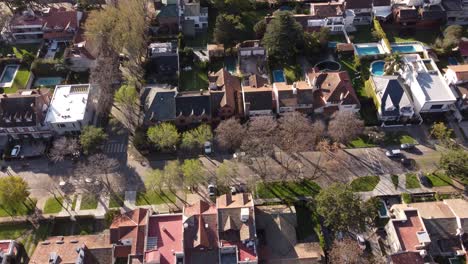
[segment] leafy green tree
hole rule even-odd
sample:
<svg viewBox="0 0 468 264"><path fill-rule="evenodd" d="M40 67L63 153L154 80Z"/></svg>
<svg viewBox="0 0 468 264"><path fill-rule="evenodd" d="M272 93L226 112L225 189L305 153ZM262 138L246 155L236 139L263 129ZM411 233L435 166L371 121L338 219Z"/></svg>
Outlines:
<svg viewBox="0 0 468 264"><path fill-rule="evenodd" d="M14 212L15 212L18 207L25 203L30 194L29 187L26 181L22 178L18 176L7 176L0 178L0 203L3 208L7 208Z"/></svg>
<svg viewBox="0 0 468 264"><path fill-rule="evenodd" d="M177 144L179 140L179 134L176 127L170 123L162 123L155 126L150 127L147 132L148 140L154 143L157 148L161 150L175 150Z"/></svg>
<svg viewBox="0 0 468 264"><path fill-rule="evenodd" d="M362 201L359 195L353 192L349 186L341 183L335 183L329 187L321 190L316 199L318 213L323 216L325 225L336 231L355 231L360 232L365 230L367 219L373 216L368 213L373 209L369 209L368 204Z"/></svg>
<svg viewBox="0 0 468 264"><path fill-rule="evenodd" d="M402 61L401 56L398 52L394 53L393 53L385 58L385 73L388 75L392 75L399 70L404 66L404 62Z"/></svg>
<svg viewBox="0 0 468 264"><path fill-rule="evenodd" d="M433 124L433 125L430 132L431 136L443 143L449 141L452 134L452 130L446 127L446 125L442 122L437 122Z"/></svg>
<svg viewBox="0 0 468 264"><path fill-rule="evenodd" d="M295 20L290 12L281 11L276 13L274 17L267 26L265 34L262 41L270 57L277 60L281 63L289 62L293 57L294 59L300 48L304 43L304 32L302 26Z"/></svg>
<svg viewBox="0 0 468 264"><path fill-rule="evenodd" d="M228 160L224 160L217 168L216 170L216 174L217 184L221 186L228 186L235 180L239 173L237 164L233 162Z"/></svg>
<svg viewBox="0 0 468 264"><path fill-rule="evenodd" d="M257 38L259 39L263 38L264 35L266 31L266 27L267 27L266 23L264 19L262 19L256 23L253 28Z"/></svg>
<svg viewBox="0 0 468 264"><path fill-rule="evenodd" d="M235 14L239 14L243 12L241 11L246 11L252 9L252 3L251 1L241 0L211 0L212 4L214 5L217 10L226 13Z"/></svg>
<svg viewBox="0 0 468 264"><path fill-rule="evenodd" d="M213 136L211 129L211 127L205 124L203 124L194 129L184 132L182 135L182 140L181 147L187 149L201 149L206 141L208 141L212 140Z"/></svg>
<svg viewBox="0 0 468 264"><path fill-rule="evenodd" d="M146 185L150 190L154 191L158 190L161 191L165 182L166 179L165 178L164 171L157 169L152 169L154 170L150 170L147 174L147 180L145 181Z"/></svg>
<svg viewBox="0 0 468 264"><path fill-rule="evenodd" d="M119 109L123 116L123 121L126 127L133 131L139 124L139 95L134 85L124 84L117 91L114 96L114 102L117 108Z"/></svg>
<svg viewBox="0 0 468 264"><path fill-rule="evenodd" d="M165 186L171 190L175 187L177 188L183 185L182 173L180 163L178 160L171 160L173 161L168 161L164 167L163 172L164 182Z"/></svg>
<svg viewBox="0 0 468 264"><path fill-rule="evenodd" d="M441 54L451 53L452 49L456 47L460 41L463 35L464 31L463 27L459 25L452 25L447 27L444 31L443 38L437 38L434 44L435 49Z"/></svg>
<svg viewBox="0 0 468 264"><path fill-rule="evenodd" d="M239 16L226 14L222 13L217 16L214 30L213 34L214 40L218 43L224 44L226 47L230 47L234 45L236 41L240 40L245 30L245 25L241 22L241 18Z"/></svg>
<svg viewBox="0 0 468 264"><path fill-rule="evenodd" d="M440 164L441 168L445 170L445 171L449 176L456 177L463 179L468 179L468 152L460 148L458 149L451 149L441 154Z"/></svg>
<svg viewBox="0 0 468 264"><path fill-rule="evenodd" d="M80 137L80 143L82 147L85 154L89 154L95 152L99 146L101 146L107 138L107 134L104 132L102 128L100 128L93 126L85 126L82 130Z"/></svg>
<svg viewBox="0 0 468 264"><path fill-rule="evenodd" d="M205 171L201 162L197 159L188 159L183 161L182 167L182 171L184 178L184 182L185 186L187 186L192 189L203 182L205 178L206 171Z"/></svg>

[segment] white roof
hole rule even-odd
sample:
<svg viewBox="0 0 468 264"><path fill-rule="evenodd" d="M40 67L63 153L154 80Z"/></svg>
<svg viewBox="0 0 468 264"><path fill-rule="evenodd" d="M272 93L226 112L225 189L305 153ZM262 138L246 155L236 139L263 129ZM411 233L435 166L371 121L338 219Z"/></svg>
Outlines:
<svg viewBox="0 0 468 264"><path fill-rule="evenodd" d="M422 90L426 96L426 101L455 101L456 99L446 83L441 77L440 75L433 73L428 73L422 72L424 73L418 73L417 80Z"/></svg>
<svg viewBox="0 0 468 264"><path fill-rule="evenodd" d="M88 98L90 88L90 84L79 84L75 85L60 85L56 86L46 117L46 123L58 123L75 122L84 119Z"/></svg>

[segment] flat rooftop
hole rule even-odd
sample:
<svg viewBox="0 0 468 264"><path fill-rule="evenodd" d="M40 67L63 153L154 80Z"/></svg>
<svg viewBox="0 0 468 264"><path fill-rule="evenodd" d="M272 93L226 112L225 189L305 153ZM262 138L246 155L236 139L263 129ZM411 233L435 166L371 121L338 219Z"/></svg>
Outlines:
<svg viewBox="0 0 468 264"><path fill-rule="evenodd" d="M51 123L58 123L75 122L84 119L89 95L90 85L88 84L80 84L76 85L60 85L56 86L46 117L46 122Z"/></svg>
<svg viewBox="0 0 468 264"><path fill-rule="evenodd" d="M407 219L406 221L398 220L393 222L395 229L403 251L412 251L416 250L416 246L420 245L420 244L417 232L425 231L420 219L417 211L404 211Z"/></svg>
<svg viewBox="0 0 468 264"><path fill-rule="evenodd" d="M145 261L154 260L154 258L159 258L161 264L175 264L175 257L174 253L181 252L183 251L183 228L182 215L158 215L149 217L148 230L148 237L157 237L156 248L145 253Z"/></svg>

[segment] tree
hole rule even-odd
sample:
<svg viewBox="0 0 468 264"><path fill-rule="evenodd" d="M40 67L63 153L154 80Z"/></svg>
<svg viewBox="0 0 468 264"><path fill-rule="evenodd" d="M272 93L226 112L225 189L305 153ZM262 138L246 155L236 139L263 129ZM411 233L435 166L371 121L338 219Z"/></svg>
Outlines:
<svg viewBox="0 0 468 264"><path fill-rule="evenodd" d="M373 216L374 212L370 216L369 212L374 209L369 209L369 204L363 202L358 194L354 193L349 186L341 183L335 183L329 187L321 190L316 198L317 204L317 212L324 217L324 222L326 226L336 231L351 231L360 232L365 230L366 222L367 218Z"/></svg>
<svg viewBox="0 0 468 264"><path fill-rule="evenodd" d="M134 85L128 84L123 84L117 91L114 96L114 103L119 109L123 116L123 121L125 122L125 126L133 132L139 124L139 95Z"/></svg>
<svg viewBox="0 0 468 264"><path fill-rule="evenodd" d="M310 150L316 138L317 137L313 134L314 129L310 120L305 115L298 112L291 112L283 115L278 121L278 125L279 135L278 134L280 148L284 150L289 153L295 153Z"/></svg>
<svg viewBox="0 0 468 264"><path fill-rule="evenodd" d="M216 170L216 174L217 184L220 186L228 186L237 178L239 171L238 173L238 168L237 164L233 162L228 160L224 160L217 168Z"/></svg>
<svg viewBox="0 0 468 264"><path fill-rule="evenodd" d="M2 208L12 210L10 211L15 212L18 207L25 203L30 194L29 187L26 181L22 178L18 176L6 176L0 178L0 204Z"/></svg>
<svg viewBox="0 0 468 264"><path fill-rule="evenodd" d="M82 147L85 154L89 154L97 150L98 146L102 145L107 138L107 134L104 132L102 128L100 128L92 126L85 126L82 130L80 137L80 143Z"/></svg>
<svg viewBox="0 0 468 264"><path fill-rule="evenodd" d="M304 44L305 52L308 56L312 56L316 54L321 52L328 42L329 34L329 29L325 27L322 27L319 32L314 32L310 33L306 32L304 34Z"/></svg>
<svg viewBox="0 0 468 264"><path fill-rule="evenodd" d="M112 99L114 98L114 94L116 90L115 82L119 82L121 75L119 69L119 60L117 55L111 51L107 51L105 49L101 51L96 60L96 66L91 70L90 77L90 82L99 88L91 93L91 97L93 101L96 105L96 110L98 114L103 116L107 116L110 111L112 107Z"/></svg>
<svg viewBox="0 0 468 264"><path fill-rule="evenodd" d="M385 66L384 64L385 73L388 75L393 75L397 72L404 66L404 62L402 61L401 56L398 52L394 53L393 53L385 58Z"/></svg>
<svg viewBox="0 0 468 264"><path fill-rule="evenodd" d="M187 186L191 189L195 188L198 184L202 183L205 178L205 173L206 173L203 167L201 162L197 159L188 159L183 161L182 168L181 168L184 178L184 182L185 186Z"/></svg>
<svg viewBox="0 0 468 264"><path fill-rule="evenodd" d="M444 31L443 38L437 38L434 44L435 50L442 54L446 53L450 53L452 49L456 47L459 43L463 35L463 31L464 31L463 27L459 25L452 25L447 27Z"/></svg>
<svg viewBox="0 0 468 264"><path fill-rule="evenodd" d="M440 164L441 168L445 170L445 171L449 176L456 177L463 179L468 179L468 152L460 148L458 149L450 149L442 154L440 160Z"/></svg>
<svg viewBox="0 0 468 264"><path fill-rule="evenodd" d="M211 129L211 127L205 124L203 124L195 128L185 132L182 134L182 138L181 147L187 149L201 149L206 141L208 141L212 140L213 136Z"/></svg>
<svg viewBox="0 0 468 264"><path fill-rule="evenodd" d="M346 238L340 241L335 240L331 249L329 253L329 264L335 263L348 264L366 264L370 263L366 256L364 251L359 248L357 241L349 238Z"/></svg>
<svg viewBox="0 0 468 264"><path fill-rule="evenodd" d="M162 190L165 182L165 178L164 171L157 169L153 169L155 170L151 170L146 174L148 174L146 182L146 184L152 191L156 191L157 188L160 192Z"/></svg>
<svg viewBox="0 0 468 264"><path fill-rule="evenodd" d="M80 148L79 144L77 139L64 137L60 137L53 142L53 145L50 151L50 159L55 162L63 161L64 160L66 156L74 155L75 153L79 152Z"/></svg>
<svg viewBox="0 0 468 264"><path fill-rule="evenodd" d="M223 149L233 151L237 149L241 146L242 142L245 132L245 128L239 122L239 121L234 118L230 118L221 122L218 126L215 131L215 138L219 146Z"/></svg>
<svg viewBox="0 0 468 264"><path fill-rule="evenodd" d="M168 161L165 166L164 169L164 182L169 189L172 190L174 186L179 187L183 185L182 174L179 161L175 160L176 161Z"/></svg>
<svg viewBox="0 0 468 264"><path fill-rule="evenodd" d="M452 130L446 127L446 125L442 122L437 122L433 124L431 128L430 135L438 140L442 143L446 143L447 142L450 140L452 134Z"/></svg>
<svg viewBox="0 0 468 264"><path fill-rule="evenodd" d="M292 16L290 12L281 11L276 13L274 17L267 26L265 34L262 41L270 57L275 59L282 63L290 61L299 52L299 47L303 46L304 38L303 28Z"/></svg>
<svg viewBox="0 0 468 264"><path fill-rule="evenodd" d="M329 124L328 133L332 139L343 144L347 143L351 140L363 133L364 127L364 122L358 118L356 114L352 112L348 111L338 111L333 114L332 119Z"/></svg>
<svg viewBox="0 0 468 264"><path fill-rule="evenodd" d="M219 11L224 13L239 14L243 12L241 11L246 11L251 9L253 8L252 3L251 1L239 0L213 0L209 1L212 2L215 8Z"/></svg>
<svg viewBox="0 0 468 264"><path fill-rule="evenodd" d="M177 144L179 140L179 134L176 127L170 123L162 123L155 126L150 127L147 132L148 138L151 142L155 144L158 149L163 150L175 150Z"/></svg>
<svg viewBox="0 0 468 264"><path fill-rule="evenodd" d="M266 31L266 27L267 27L266 23L264 19L260 19L254 26L254 28L253 28L256 35L257 39L262 39Z"/></svg>
<svg viewBox="0 0 468 264"><path fill-rule="evenodd" d="M243 25L239 16L221 13L217 16L214 30L213 35L215 42L223 44L227 47L231 47L238 40L240 40L240 37L244 34L242 34L245 30L244 23Z"/></svg>

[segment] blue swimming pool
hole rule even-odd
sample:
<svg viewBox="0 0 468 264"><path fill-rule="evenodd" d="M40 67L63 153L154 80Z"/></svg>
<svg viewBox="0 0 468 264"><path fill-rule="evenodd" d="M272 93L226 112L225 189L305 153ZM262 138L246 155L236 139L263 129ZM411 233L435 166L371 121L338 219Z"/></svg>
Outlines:
<svg viewBox="0 0 468 264"><path fill-rule="evenodd" d="M378 209L380 211L378 211L380 219L381 218L387 218L389 217L388 212L388 210L384 202L385 201L381 201L381 202Z"/></svg>
<svg viewBox="0 0 468 264"><path fill-rule="evenodd" d="M43 86L48 87L52 87L61 84L63 78L59 77L44 77L40 78L37 78L35 82L34 81L34 86L37 87Z"/></svg>
<svg viewBox="0 0 468 264"><path fill-rule="evenodd" d="M376 61L371 64L371 73L376 76L380 76L384 75L384 70L385 62L383 61Z"/></svg>
<svg viewBox="0 0 468 264"><path fill-rule="evenodd" d="M356 46L356 48L358 55L364 56L369 55L375 55L382 54L377 46L370 46L364 47L360 46Z"/></svg>
<svg viewBox="0 0 468 264"><path fill-rule="evenodd" d="M285 73L281 70L275 70L271 73L273 74L273 78L274 82L286 82L284 74Z"/></svg>
<svg viewBox="0 0 468 264"><path fill-rule="evenodd" d="M13 81L17 71L19 67L19 65L7 65L4 69L4 70L1 76L0 83L9 83Z"/></svg>
<svg viewBox="0 0 468 264"><path fill-rule="evenodd" d="M417 52L417 51L414 45L396 45L392 46L392 52L407 53L412 53Z"/></svg>

